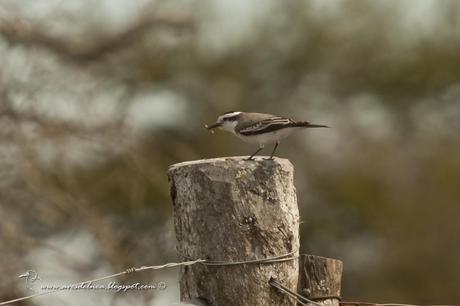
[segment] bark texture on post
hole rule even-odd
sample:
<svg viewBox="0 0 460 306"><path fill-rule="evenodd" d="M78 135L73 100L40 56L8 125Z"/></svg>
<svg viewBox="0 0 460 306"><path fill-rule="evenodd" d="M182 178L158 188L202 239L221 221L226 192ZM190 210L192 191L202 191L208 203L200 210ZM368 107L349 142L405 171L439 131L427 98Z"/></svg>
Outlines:
<svg viewBox="0 0 460 306"><path fill-rule="evenodd" d="M170 187L174 208L174 218L179 254L195 259L199 258L214 261L244 261L278 256L293 252L297 255L299 247L299 216L295 188L293 184L293 165L286 159L265 160L258 157L255 161L247 161L240 157L203 160L182 163L171 166L169 171ZM182 268L180 278L181 301L196 298L206 299L210 305L216 306L261 305L296 305L295 301L269 286L268 282L271 276L276 276L279 281L293 291L297 291L298 273L298 260L266 264L252 264L229 266L207 266L199 264Z"/></svg>
<svg viewBox="0 0 460 306"><path fill-rule="evenodd" d="M341 287L341 279L343 267L341 260L322 257L313 255L301 254L299 261L299 276L298 293L314 301L324 305L338 306Z"/></svg>

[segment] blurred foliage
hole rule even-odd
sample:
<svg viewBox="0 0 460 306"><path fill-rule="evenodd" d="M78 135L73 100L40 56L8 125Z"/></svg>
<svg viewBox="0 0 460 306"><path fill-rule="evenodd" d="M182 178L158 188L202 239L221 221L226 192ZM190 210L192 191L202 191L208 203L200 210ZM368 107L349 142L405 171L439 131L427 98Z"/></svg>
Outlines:
<svg viewBox="0 0 460 306"><path fill-rule="evenodd" d="M115 272L130 266L172 261L175 255L166 168L176 162L209 157L252 153L253 148L226 134L210 135L202 128L220 113L231 110L269 112L333 126L331 130L307 132L284 142L277 153L295 164L297 189L302 218L302 252L344 259L343 299L438 304L455 303L460 297L456 283L460 282L459 242L460 126L460 4L456 1L433 2L419 15L418 2L345 0L326 5L318 1L286 1L235 7L217 1L185 2L148 2L119 22L107 20L117 11L82 0L79 9L61 3L40 16L9 0L0 5L0 77L1 172L0 240L5 250L1 257L6 264L2 275L17 275L31 260L21 255L43 246L57 249L48 241L58 234L87 231L96 243L99 256L96 265L108 264ZM12 280L0 281L0 296L5 298L20 290ZM93 271L90 264L75 264L85 279ZM140 123L141 114L147 116L148 124Z"/></svg>

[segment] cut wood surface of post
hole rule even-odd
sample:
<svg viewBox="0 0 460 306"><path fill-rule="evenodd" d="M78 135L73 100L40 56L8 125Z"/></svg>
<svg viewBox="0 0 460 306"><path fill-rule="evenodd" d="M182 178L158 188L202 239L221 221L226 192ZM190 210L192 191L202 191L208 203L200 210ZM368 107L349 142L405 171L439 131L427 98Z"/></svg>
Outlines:
<svg viewBox="0 0 460 306"><path fill-rule="evenodd" d="M229 157L186 162L173 165L169 170L170 188L174 209L174 217L176 236L178 241L177 250L182 259L205 259L211 261L228 262L256 260L292 253L298 256L299 244L299 216L295 188L293 182L293 166L288 160L276 158L271 161L259 157L249 162L242 157ZM295 292L297 288L298 278L298 259L282 262L241 264L235 265L212 266L200 264L181 268L180 277L180 286L181 300L200 298L214 306L263 305L296 305L296 301L267 284L273 275L278 281Z"/></svg>
<svg viewBox="0 0 460 306"><path fill-rule="evenodd" d="M341 288L341 281L343 266L342 262L340 260L313 255L301 254L299 260L299 276L298 293L320 304L329 306L339 306Z"/></svg>

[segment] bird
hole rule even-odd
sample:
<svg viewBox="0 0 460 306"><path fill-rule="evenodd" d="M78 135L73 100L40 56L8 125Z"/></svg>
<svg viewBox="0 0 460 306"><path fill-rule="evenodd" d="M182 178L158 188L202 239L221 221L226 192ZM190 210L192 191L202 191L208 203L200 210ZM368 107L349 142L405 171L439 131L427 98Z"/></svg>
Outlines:
<svg viewBox="0 0 460 306"><path fill-rule="evenodd" d="M232 133L245 142L259 145L259 149L245 160L252 160L256 154L260 152L266 144L275 144L269 160L273 159L274 154L280 142L280 140L290 135L294 132L306 128L330 128L327 125L313 124L306 121L296 121L292 119L270 114L252 112L230 111L219 115L215 123L204 127L213 132L213 129L218 128Z"/></svg>

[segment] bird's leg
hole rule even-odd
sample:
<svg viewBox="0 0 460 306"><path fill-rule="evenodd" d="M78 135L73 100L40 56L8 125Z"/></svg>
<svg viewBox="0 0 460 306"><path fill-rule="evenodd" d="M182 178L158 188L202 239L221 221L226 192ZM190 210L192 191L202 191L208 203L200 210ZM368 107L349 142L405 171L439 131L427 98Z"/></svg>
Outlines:
<svg viewBox="0 0 460 306"><path fill-rule="evenodd" d="M249 157L245 160L252 160L255 155L263 149L263 148L262 144L261 146L259 146L258 150Z"/></svg>
<svg viewBox="0 0 460 306"><path fill-rule="evenodd" d="M275 152L279 144L279 142L276 142L276 143L272 152L270 156L267 160L272 160Z"/></svg>

